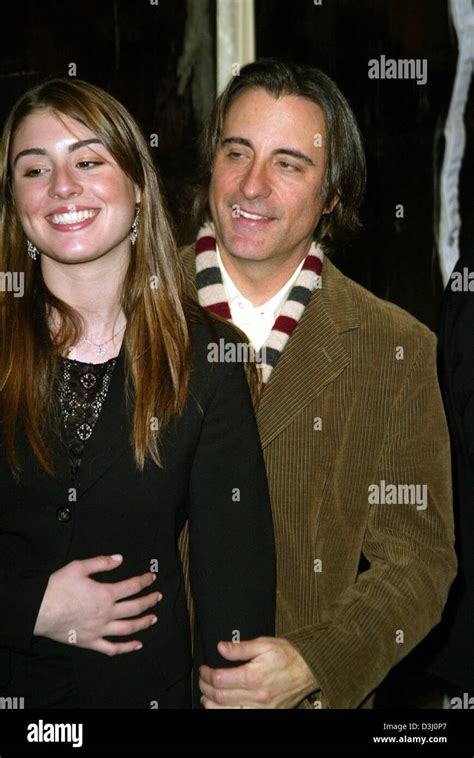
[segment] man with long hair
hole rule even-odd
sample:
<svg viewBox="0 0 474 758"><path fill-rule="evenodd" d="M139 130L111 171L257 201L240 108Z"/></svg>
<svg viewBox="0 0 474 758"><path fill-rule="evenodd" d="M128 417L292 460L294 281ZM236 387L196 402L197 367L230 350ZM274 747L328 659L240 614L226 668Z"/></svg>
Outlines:
<svg viewBox="0 0 474 758"><path fill-rule="evenodd" d="M431 331L395 305L382 301L343 275L329 257L356 231L366 175L362 142L354 115L335 83L321 71L268 58L242 67L217 100L203 137L203 183L197 199L200 229L196 243L181 251L189 290L204 307L241 327L257 351L263 387L257 416L269 480L277 546L277 637L220 645L221 655L241 665L229 671L202 666L199 683L205 707L297 708L373 708L375 690L389 672L438 622L457 568L453 539L449 437L436 376L436 340ZM180 547L186 556L185 533Z"/></svg>

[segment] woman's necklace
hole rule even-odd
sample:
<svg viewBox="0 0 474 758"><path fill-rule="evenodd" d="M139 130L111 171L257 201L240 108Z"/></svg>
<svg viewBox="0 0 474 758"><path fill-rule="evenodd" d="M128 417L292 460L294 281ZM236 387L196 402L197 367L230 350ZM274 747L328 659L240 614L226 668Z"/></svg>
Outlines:
<svg viewBox="0 0 474 758"><path fill-rule="evenodd" d="M110 342L121 332L126 328L126 323L123 327L114 334L113 334L111 338L103 343L97 344L84 337L80 340L92 346L96 347L96 354L101 357L104 357L107 353L107 348L103 347Z"/></svg>

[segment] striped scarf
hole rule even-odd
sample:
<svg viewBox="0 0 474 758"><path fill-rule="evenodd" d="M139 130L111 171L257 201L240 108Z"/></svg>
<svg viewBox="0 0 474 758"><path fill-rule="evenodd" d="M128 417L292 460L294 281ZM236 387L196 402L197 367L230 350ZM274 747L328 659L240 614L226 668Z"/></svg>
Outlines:
<svg viewBox="0 0 474 758"><path fill-rule="evenodd" d="M268 383L271 374L288 340L295 328L314 290L321 287L321 274L324 258L324 254L320 246L313 242L297 278L273 325L271 332L257 354L257 364L261 370L263 387ZM205 224L199 231L196 244L196 283L199 303L209 311L228 320L232 318L217 257L215 233L212 224Z"/></svg>

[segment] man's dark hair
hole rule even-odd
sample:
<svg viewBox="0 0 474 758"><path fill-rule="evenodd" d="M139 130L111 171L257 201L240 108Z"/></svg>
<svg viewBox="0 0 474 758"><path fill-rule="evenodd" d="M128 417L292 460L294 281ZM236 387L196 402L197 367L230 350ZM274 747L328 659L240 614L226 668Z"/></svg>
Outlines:
<svg viewBox="0 0 474 758"><path fill-rule="evenodd" d="M327 139L327 165L322 191L326 205L339 193L339 201L331 213L322 215L313 236L328 253L352 236L360 227L358 212L364 193L366 178L366 166L362 138L354 115L347 101L333 80L318 69L272 58L264 58L243 67L238 75L234 76L217 99L201 137L200 145L201 161L201 177L200 188L195 198L195 216L199 224L211 219L208 198L209 185L213 163L226 115L235 98L246 90L262 88L276 98L283 96L296 96L305 98L320 106L324 115Z"/></svg>

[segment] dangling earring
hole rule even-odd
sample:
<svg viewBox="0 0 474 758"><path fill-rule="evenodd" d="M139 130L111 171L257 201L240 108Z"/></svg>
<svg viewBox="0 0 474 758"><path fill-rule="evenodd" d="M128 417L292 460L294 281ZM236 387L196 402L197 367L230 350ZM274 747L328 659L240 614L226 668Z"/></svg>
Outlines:
<svg viewBox="0 0 474 758"><path fill-rule="evenodd" d="M133 222L132 225L130 236L130 241L133 246L136 242L138 235L138 230L140 214L140 207L137 207L136 212L136 214Z"/></svg>
<svg viewBox="0 0 474 758"><path fill-rule="evenodd" d="M29 256L34 260L36 260L39 253L39 251L35 246L30 240L27 240L27 251Z"/></svg>

